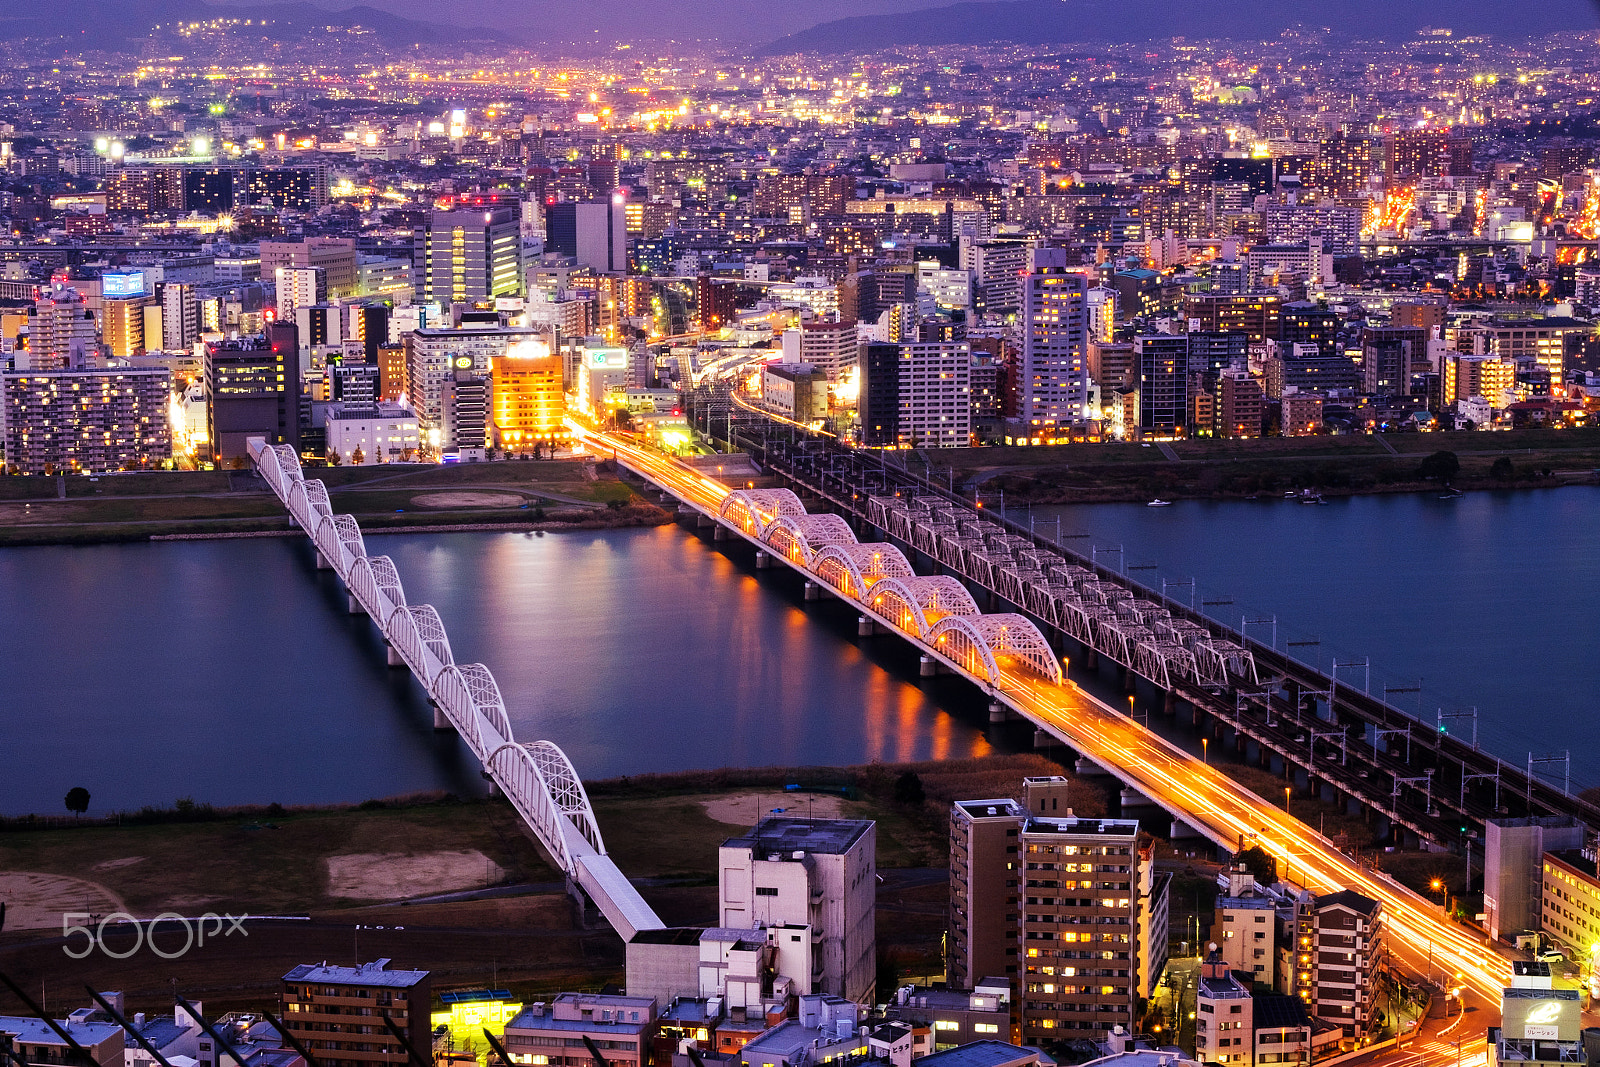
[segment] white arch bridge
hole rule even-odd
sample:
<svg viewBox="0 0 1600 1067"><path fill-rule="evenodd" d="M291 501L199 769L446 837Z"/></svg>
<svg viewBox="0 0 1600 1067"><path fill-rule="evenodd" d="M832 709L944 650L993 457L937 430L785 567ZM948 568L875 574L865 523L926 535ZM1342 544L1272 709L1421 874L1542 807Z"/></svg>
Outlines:
<svg viewBox="0 0 1600 1067"><path fill-rule="evenodd" d="M408 667L425 689L435 709L435 727L455 729L567 879L583 890L626 942L639 930L663 928L664 924L608 856L584 786L566 755L551 741L520 742L515 738L498 685L484 664L456 664L442 620L431 605L409 605L393 562L386 556L368 556L359 526L351 515L333 515L324 483L305 479L294 449L251 438L247 444L256 469L315 545L318 567L333 569L347 587L351 612L368 614L388 643L390 665Z"/></svg>

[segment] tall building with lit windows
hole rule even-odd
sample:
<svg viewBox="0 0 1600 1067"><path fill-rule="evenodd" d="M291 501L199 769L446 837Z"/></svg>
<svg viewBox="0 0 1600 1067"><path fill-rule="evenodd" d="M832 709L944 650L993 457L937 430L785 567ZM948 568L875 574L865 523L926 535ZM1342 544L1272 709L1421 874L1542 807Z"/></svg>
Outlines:
<svg viewBox="0 0 1600 1067"><path fill-rule="evenodd" d="M431 212L427 224L414 232L414 259L419 300L445 304L486 301L496 297L517 295L522 289L522 270L520 221L510 207L496 207L477 210Z"/></svg>
<svg viewBox="0 0 1600 1067"><path fill-rule="evenodd" d="M1116 1026L1133 1031L1140 985L1138 973L1138 824L1136 820L1079 818L1066 814L1027 815L1019 831L1019 943L1024 971L1020 995L1022 1043L1028 1045L1078 1038L1103 1041Z"/></svg>
<svg viewBox="0 0 1600 1067"><path fill-rule="evenodd" d="M151 468L171 458L171 437L168 414L171 397L170 370L117 368L29 371L0 375L0 441L4 447L4 463L24 474L43 474L55 471L100 472Z"/></svg>
<svg viewBox="0 0 1600 1067"><path fill-rule="evenodd" d="M562 358L543 343L526 341L509 347L506 355L493 358L492 416L494 441L498 448L521 452L539 447L547 448L565 439L567 435L564 428L565 402Z"/></svg>
<svg viewBox="0 0 1600 1067"><path fill-rule="evenodd" d="M1022 317L1023 339L1019 380L1020 414L1031 436L1047 440L1087 419L1089 411L1087 275L1067 270L1065 249L1042 248L1031 251L1029 270L1022 280Z"/></svg>

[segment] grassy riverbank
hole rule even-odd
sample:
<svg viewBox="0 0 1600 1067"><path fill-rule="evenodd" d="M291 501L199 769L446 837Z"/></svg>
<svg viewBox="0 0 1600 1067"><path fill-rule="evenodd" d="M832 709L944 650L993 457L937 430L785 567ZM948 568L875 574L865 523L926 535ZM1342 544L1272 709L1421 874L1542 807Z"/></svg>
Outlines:
<svg viewBox="0 0 1600 1067"><path fill-rule="evenodd" d="M354 514L365 528L496 526L512 523L531 529L596 528L661 524L670 521L671 514L639 497L613 474L579 461L505 461L462 465L389 465L315 470L328 487L334 512ZM207 535L284 530L287 520L283 507L260 481L247 472L146 472L88 477L0 477L0 546L145 540L156 535Z"/></svg>
<svg viewBox="0 0 1600 1067"><path fill-rule="evenodd" d="M1140 501L1152 498L1243 498L1311 487L1330 495L1438 490L1441 482L1423 477L1421 462L1436 451L1454 452L1461 467L1448 483L1463 490L1594 484L1600 464L1600 429L1368 435L1232 440L1199 439L1168 444L1175 461L1158 445L1121 442L1028 448L998 447L919 453L932 459L935 479L942 481L940 467L953 467L956 483L978 481L986 493L1002 491L1019 502L1054 503Z"/></svg>
<svg viewBox="0 0 1600 1067"><path fill-rule="evenodd" d="M607 926L586 929L576 922L559 878L504 800L428 796L334 808L262 808L214 811L199 805L71 825L0 821L0 897L11 904L0 946L0 968L28 988L80 989L82 983L126 991L130 1010L158 1010L170 1001L171 979L210 1012L272 1006L281 974L296 963L392 957L399 966L433 970L435 990L492 984L530 999L622 979L622 947ZM834 768L732 769L596 781L587 784L608 851L668 924L716 923L716 847L775 807L817 816L874 819L878 828L878 934L881 960L902 975L936 970L947 905L948 804L953 798L1014 794L1026 775L1066 773L1039 754L996 755L976 759ZM119 961L97 952L80 962L62 956L62 913L108 914L120 908L144 919L164 911L302 915L299 921L264 924L171 961L142 949ZM1086 814L1104 810L1100 791L1083 783L1074 804ZM922 796L901 785L906 774L914 775ZM0 993L0 1014L14 1006Z"/></svg>

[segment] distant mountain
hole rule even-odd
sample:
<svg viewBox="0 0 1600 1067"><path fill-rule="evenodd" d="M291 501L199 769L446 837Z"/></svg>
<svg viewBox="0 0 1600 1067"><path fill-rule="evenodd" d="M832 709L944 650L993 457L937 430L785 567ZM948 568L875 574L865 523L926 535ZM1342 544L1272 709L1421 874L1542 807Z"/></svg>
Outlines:
<svg viewBox="0 0 1600 1067"><path fill-rule="evenodd" d="M1458 33L1481 33L1507 37L1592 32L1600 26L1593 0L1552 0L1536 6L1512 0L1458 0L1443 8L1430 0L1308 0L1289 4L1283 0L1177 0L1137 3L1102 0L1004 0L1000 2L969 2L899 14L858 16L826 22L779 39L757 50L757 56L807 52L870 52L899 47L994 43L1041 44L1080 42L1128 42L1175 37L1254 39L1273 37L1292 25L1325 26L1359 37L1407 39L1423 26L1448 25Z"/></svg>
<svg viewBox="0 0 1600 1067"><path fill-rule="evenodd" d="M41 5L6 16L0 25L9 36L59 40L63 45L77 49L117 50L130 39L148 36L154 27L185 21L204 21L215 18L240 18L270 21L273 36L294 36L326 26L348 27L359 26L372 30L383 44L400 46L418 43L453 45L479 41L509 41L504 31L441 25L404 18L371 6L330 9L303 2L277 4L262 2L213 4L200 0L80 0L72 4L47 7Z"/></svg>

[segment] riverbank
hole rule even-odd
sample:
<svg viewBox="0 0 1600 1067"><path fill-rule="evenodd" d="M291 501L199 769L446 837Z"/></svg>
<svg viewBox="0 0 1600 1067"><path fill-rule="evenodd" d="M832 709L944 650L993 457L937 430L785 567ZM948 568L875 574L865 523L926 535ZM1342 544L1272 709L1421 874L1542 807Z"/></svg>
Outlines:
<svg viewBox="0 0 1600 1067"><path fill-rule="evenodd" d="M509 461L464 465L389 465L359 468L329 468L314 472L327 483L334 512L353 514L367 531L426 529L440 531L488 529L557 531L662 525L672 521L671 513L640 497L614 475L581 460L564 461ZM284 530L288 517L275 497L250 472L145 472L89 477L0 477L0 547L271 535Z"/></svg>
<svg viewBox="0 0 1600 1067"><path fill-rule="evenodd" d="M978 486L987 499L1004 492L1009 502L1047 504L1139 502L1151 499L1250 499L1309 488L1327 495L1442 491L1446 485L1461 490L1549 487L1595 483L1600 465L1600 430L1530 430L1494 433L1466 432L1224 440L1201 439L1156 443L1117 442L1027 448L997 447L919 454L932 460L934 481L942 481L940 466L952 466L955 482ZM1453 471L1444 477L1424 462L1439 452L1454 456Z"/></svg>
<svg viewBox="0 0 1600 1067"><path fill-rule="evenodd" d="M562 882L503 799L465 800L432 794L329 808L258 807L213 811L199 804L137 816L146 822L42 826L39 819L0 822L0 899L9 899L7 930L0 938L0 968L28 988L63 988L62 979L125 991L130 1010L159 1010L173 980L214 1011L271 1007L284 971L308 960L391 957L401 966L431 969L436 990L493 984L531 1000L565 989L622 980L622 946L604 924L586 929L574 919ZM959 797L1012 795L1027 775L1070 773L1041 755L1029 753L954 760L820 767L732 769L587 782L607 850L669 925L716 923L716 849L776 807L820 817L873 819L877 824L879 960L902 975L937 970L947 909L948 803ZM143 919L166 911L291 916L293 920L251 923L249 936L215 940L176 959L163 959L144 948L119 961L99 952L79 961L62 958L61 912L104 914L120 909ZM1104 802L1099 789L1084 783L1074 801L1087 811ZM165 942L183 937L177 928L161 933Z"/></svg>

